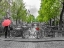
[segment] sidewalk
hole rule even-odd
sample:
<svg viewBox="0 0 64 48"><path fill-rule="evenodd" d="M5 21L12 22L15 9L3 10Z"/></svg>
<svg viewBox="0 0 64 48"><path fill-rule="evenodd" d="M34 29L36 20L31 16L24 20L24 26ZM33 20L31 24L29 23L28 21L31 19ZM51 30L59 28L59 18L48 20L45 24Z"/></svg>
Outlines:
<svg viewBox="0 0 64 48"><path fill-rule="evenodd" d="M36 39L35 38L33 39L29 38L31 39L23 39L20 37L9 37L11 38L7 37L9 38L0 37L0 40L6 41L10 41L23 42L43 42L56 41L64 41L64 37L62 37L50 38L46 37L48 38Z"/></svg>
<svg viewBox="0 0 64 48"><path fill-rule="evenodd" d="M9 38L5 38L3 35L2 37L1 35L0 40L6 41L4 40L9 40L10 41L14 39L10 37L11 38L7 37Z"/></svg>
<svg viewBox="0 0 64 48"><path fill-rule="evenodd" d="M3 41L0 41L0 48L64 48L64 38L43 38L43 39L21 39L21 37L18 38L17 36L16 38L7 38L6 39L1 37L1 36L0 39L3 39ZM56 39L59 39L60 40L60 39L63 40L63 42L61 41L60 42L57 42L57 41L54 42L49 42L50 40L56 40ZM12 39L12 41L8 41L9 40ZM6 40L7 40L7 41ZM24 42L23 42L24 41ZM39 41L39 42L38 41ZM48 41L48 42L47 41Z"/></svg>

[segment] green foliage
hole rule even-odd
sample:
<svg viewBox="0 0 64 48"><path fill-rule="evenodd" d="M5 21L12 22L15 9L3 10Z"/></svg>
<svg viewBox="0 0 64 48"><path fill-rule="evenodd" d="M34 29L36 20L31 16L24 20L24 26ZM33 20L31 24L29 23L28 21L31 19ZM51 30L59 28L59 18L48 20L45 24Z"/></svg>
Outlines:
<svg viewBox="0 0 64 48"><path fill-rule="evenodd" d="M19 19L23 21L26 21L26 17L27 15L26 10L24 5L23 0L15 0L13 3L11 8L13 8L11 10L13 19L17 19L18 20Z"/></svg>
<svg viewBox="0 0 64 48"><path fill-rule="evenodd" d="M42 21L46 22L52 18L53 18L60 15L60 11L61 5L60 1L56 0L41 0L41 4L39 12L39 15L42 19Z"/></svg>
<svg viewBox="0 0 64 48"><path fill-rule="evenodd" d="M0 0L1 3L2 0Z"/></svg>
<svg viewBox="0 0 64 48"><path fill-rule="evenodd" d="M26 17L27 15L26 10L24 5L23 0L13 0L13 1L11 5L8 3L8 0L2 0L0 3L0 18L3 18L1 17L6 16L8 8L9 9L10 8L11 17L15 20L17 19L18 20L26 21Z"/></svg>
<svg viewBox="0 0 64 48"><path fill-rule="evenodd" d="M35 17L34 16L30 14L31 15L27 16L27 21L28 23L35 22Z"/></svg>
<svg viewBox="0 0 64 48"><path fill-rule="evenodd" d="M6 13L8 12L6 12L9 7L9 3L5 0L1 0L0 5L0 18L3 18L1 17L6 16Z"/></svg>
<svg viewBox="0 0 64 48"><path fill-rule="evenodd" d="M38 22L42 22L43 21L41 17L42 16L37 16L36 21Z"/></svg>
<svg viewBox="0 0 64 48"><path fill-rule="evenodd" d="M17 17L17 7L15 2L13 2L12 5L11 10L13 19L15 20Z"/></svg>

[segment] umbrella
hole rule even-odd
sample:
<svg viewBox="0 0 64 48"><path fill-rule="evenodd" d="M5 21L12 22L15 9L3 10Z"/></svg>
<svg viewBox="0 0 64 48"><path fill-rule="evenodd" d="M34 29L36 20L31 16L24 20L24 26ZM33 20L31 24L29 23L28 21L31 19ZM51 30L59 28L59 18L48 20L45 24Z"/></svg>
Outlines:
<svg viewBox="0 0 64 48"><path fill-rule="evenodd" d="M10 19L6 19L2 22L2 26L9 26L11 24L11 20Z"/></svg>

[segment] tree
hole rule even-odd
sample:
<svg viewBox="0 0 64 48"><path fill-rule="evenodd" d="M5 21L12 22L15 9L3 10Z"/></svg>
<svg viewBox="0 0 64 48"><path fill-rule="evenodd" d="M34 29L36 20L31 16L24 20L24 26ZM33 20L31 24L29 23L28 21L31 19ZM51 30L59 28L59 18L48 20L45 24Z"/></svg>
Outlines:
<svg viewBox="0 0 64 48"><path fill-rule="evenodd" d="M1 0L0 5L0 18L4 17L2 16L7 16L7 11L9 7L9 3L5 0Z"/></svg>
<svg viewBox="0 0 64 48"><path fill-rule="evenodd" d="M61 5L60 1L56 0L41 0L41 4L39 12L39 16L41 17L44 22L46 22L50 20L50 19L60 15L60 11Z"/></svg>
<svg viewBox="0 0 64 48"><path fill-rule="evenodd" d="M24 5L23 0L16 0L14 1L13 1L12 5L11 9L12 8L11 10L13 19L17 20L16 21L16 25L17 24L18 20L20 24L20 20L25 21L26 21L26 17L27 15L26 10Z"/></svg>
<svg viewBox="0 0 64 48"><path fill-rule="evenodd" d="M30 14L31 15L27 16L27 22L30 23L35 22L35 17L34 16Z"/></svg>
<svg viewBox="0 0 64 48"><path fill-rule="evenodd" d="M43 20L41 19L44 19L40 16L37 16L36 21L37 22L43 22Z"/></svg>
<svg viewBox="0 0 64 48"><path fill-rule="evenodd" d="M23 7L22 5L18 8L17 13L17 17L19 20L20 21L21 20L25 22L26 21L26 17L27 15L25 7Z"/></svg>
<svg viewBox="0 0 64 48"><path fill-rule="evenodd" d="M60 30L62 30L62 21L64 10L64 0L60 0L60 1L62 4L62 9L60 15L60 19L59 23L60 27Z"/></svg>

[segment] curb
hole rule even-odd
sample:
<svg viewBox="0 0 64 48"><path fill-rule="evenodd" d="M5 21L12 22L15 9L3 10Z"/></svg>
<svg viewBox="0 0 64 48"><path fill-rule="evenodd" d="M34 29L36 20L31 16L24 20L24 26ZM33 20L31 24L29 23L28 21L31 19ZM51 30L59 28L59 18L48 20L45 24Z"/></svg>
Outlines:
<svg viewBox="0 0 64 48"><path fill-rule="evenodd" d="M9 41L20 42L48 42L59 41L64 41L64 40L2 40L5 41Z"/></svg>
<svg viewBox="0 0 64 48"><path fill-rule="evenodd" d="M3 40L5 41L9 41L20 42L48 42L59 41L64 41L64 40L50 40L38 41L25 41L13 40Z"/></svg>
<svg viewBox="0 0 64 48"><path fill-rule="evenodd" d="M5 41L10 41L21 42L47 42L58 41L64 41L64 38L49 38L37 39L26 39L14 38L0 38L0 40Z"/></svg>

